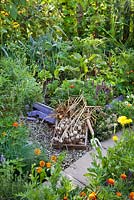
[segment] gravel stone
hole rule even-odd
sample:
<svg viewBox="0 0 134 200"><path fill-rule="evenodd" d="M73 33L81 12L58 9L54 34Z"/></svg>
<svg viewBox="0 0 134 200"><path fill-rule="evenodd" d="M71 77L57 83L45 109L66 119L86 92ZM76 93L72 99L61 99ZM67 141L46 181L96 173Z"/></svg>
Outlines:
<svg viewBox="0 0 134 200"><path fill-rule="evenodd" d="M87 151L87 150L74 150L76 149L71 150L65 149L66 150L60 149L54 149L56 148L52 147L51 142L52 136L53 138L54 125L50 125L44 122L38 121L40 120L34 121L30 121L24 120L24 122L28 128L30 132L30 136L29 141L34 143L38 143L41 147L42 148L44 148L47 156L50 157L52 156L50 155L55 155L57 156L62 152L64 151L66 154L66 156L63 162L63 166L62 164L63 169L67 168L68 167L77 160L84 155ZM90 147L88 147L88 151L89 151Z"/></svg>

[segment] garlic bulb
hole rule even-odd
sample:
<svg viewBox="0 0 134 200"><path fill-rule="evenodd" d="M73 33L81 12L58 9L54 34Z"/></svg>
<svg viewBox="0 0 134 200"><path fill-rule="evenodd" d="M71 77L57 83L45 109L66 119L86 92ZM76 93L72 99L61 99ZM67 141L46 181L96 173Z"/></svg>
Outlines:
<svg viewBox="0 0 134 200"><path fill-rule="evenodd" d="M78 128L79 132L81 130L81 126L79 124Z"/></svg>
<svg viewBox="0 0 134 200"><path fill-rule="evenodd" d="M60 143L63 143L63 139L61 137L59 140Z"/></svg>
<svg viewBox="0 0 134 200"><path fill-rule="evenodd" d="M74 131L73 134L76 135L79 133L76 131Z"/></svg>
<svg viewBox="0 0 134 200"><path fill-rule="evenodd" d="M72 131L69 135L71 137L75 136L74 135Z"/></svg>
<svg viewBox="0 0 134 200"><path fill-rule="evenodd" d="M65 127L63 123L59 126L63 129L65 128Z"/></svg>
<svg viewBox="0 0 134 200"><path fill-rule="evenodd" d="M76 135L76 139L79 139L81 137L78 135Z"/></svg>

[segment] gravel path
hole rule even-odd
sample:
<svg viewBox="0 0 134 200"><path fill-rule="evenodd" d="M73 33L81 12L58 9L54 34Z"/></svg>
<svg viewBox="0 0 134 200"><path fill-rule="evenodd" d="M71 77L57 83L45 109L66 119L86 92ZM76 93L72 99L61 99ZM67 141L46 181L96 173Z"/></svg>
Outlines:
<svg viewBox="0 0 134 200"><path fill-rule="evenodd" d="M49 158L52 155L56 155L58 156L64 150L60 149L55 149L51 144L51 140L53 136L53 132L54 128L53 125L48 125L47 123L37 120L35 121L27 121L25 122L28 127L30 131L30 141L37 143L43 148L46 150L46 154ZM65 159L63 163L63 169L67 168L68 167L74 162L84 155L87 151L85 150L71 150L65 149L66 155ZM88 147L88 152L90 148L91 147Z"/></svg>

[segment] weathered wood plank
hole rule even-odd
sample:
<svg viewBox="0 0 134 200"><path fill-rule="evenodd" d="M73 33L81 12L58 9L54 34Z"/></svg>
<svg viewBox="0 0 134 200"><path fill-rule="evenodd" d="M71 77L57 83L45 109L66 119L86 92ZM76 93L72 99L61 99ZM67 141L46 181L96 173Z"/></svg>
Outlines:
<svg viewBox="0 0 134 200"><path fill-rule="evenodd" d="M84 150L88 150L88 146L83 144L84 145L80 145L68 144L52 144L53 147L57 149L71 149Z"/></svg>
<svg viewBox="0 0 134 200"><path fill-rule="evenodd" d="M45 105L46 104L38 103L34 103L33 105L33 109L38 110L46 114L54 114L54 109L50 107Z"/></svg>
<svg viewBox="0 0 134 200"><path fill-rule="evenodd" d="M39 117L39 119L41 119L50 123L55 124L55 118L51 117L51 114L40 112L42 111L35 110L27 113L28 115L28 117Z"/></svg>

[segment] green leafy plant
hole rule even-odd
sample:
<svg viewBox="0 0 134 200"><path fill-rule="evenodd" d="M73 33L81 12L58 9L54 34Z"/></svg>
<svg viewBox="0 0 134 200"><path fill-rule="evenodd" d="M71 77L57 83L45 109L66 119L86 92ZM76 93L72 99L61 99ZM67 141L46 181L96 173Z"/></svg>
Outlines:
<svg viewBox="0 0 134 200"><path fill-rule="evenodd" d="M103 106L107 104L111 99L113 95L113 93L112 88L103 82L100 85L97 81L91 80L83 81L75 79L72 80L64 80L62 84L57 87L58 88L54 87L53 86L53 82L49 84L48 85L48 92L53 88L53 90L51 94L51 104L54 105L58 103L62 98L62 102L63 101L67 100L70 96L77 96L81 94L84 96L86 101L87 101L87 105L99 105ZM54 83L57 83L56 80Z"/></svg>
<svg viewBox="0 0 134 200"><path fill-rule="evenodd" d="M111 134L112 136L115 130L115 127L117 132L117 114L113 113L109 114L104 108L104 111L100 112L97 116L96 123L94 126L95 137L97 137L100 141L105 140L111 137Z"/></svg>
<svg viewBox="0 0 134 200"><path fill-rule="evenodd" d="M1 130L0 141L1 145L0 150L2 155L3 154L6 158L7 159L14 159L18 157L21 157L22 159L22 153L27 146L26 146L28 138L28 132L26 128L23 124L16 122L15 118L11 117L7 117L1 118L0 122L1 126L0 132Z"/></svg>
<svg viewBox="0 0 134 200"><path fill-rule="evenodd" d="M42 166L41 170L34 165L33 164L32 169L30 177L31 177L31 181L30 183L26 185L26 191L23 193L19 193L18 196L21 196L22 200L26 198L31 200L38 199L42 197L47 200L53 200L64 199L65 196L68 197L74 189L71 182L66 178L61 175L61 164L63 160L64 156L64 154L61 154L57 159L57 161L53 163L54 162L50 161L51 163L49 170L50 170L50 176L47 176L46 171L45 171L47 168L47 162L46 164ZM42 178L44 179L47 181L42 184ZM35 171L35 170L37 170L36 174Z"/></svg>
<svg viewBox="0 0 134 200"><path fill-rule="evenodd" d="M26 104L32 104L32 102L37 101L42 99L41 91L41 87L37 83L33 77L29 74L26 68L19 65L10 58L3 58L0 63L1 65L0 74L1 72L0 83L0 101L1 115L6 115L6 113L12 112L17 114L24 110Z"/></svg>
<svg viewBox="0 0 134 200"><path fill-rule="evenodd" d="M4 200L8 199L11 200L15 200L16 198L16 194L20 192L25 191L25 184L27 180L27 174L24 174L23 171L24 163L23 165L22 159L18 159L16 160L8 160L0 165L0 171L1 185L0 194L0 198Z"/></svg>
<svg viewBox="0 0 134 200"><path fill-rule="evenodd" d="M134 149L132 144L134 140L134 134L133 136L134 131L130 128L129 130L125 129L123 134L120 140L115 140L116 143L114 147L108 149L107 156L103 158L100 148L97 147L97 151L94 155L92 165L93 163L93 167L88 169L88 173L85 175L90 178L89 179L92 184L91 185L89 184L88 192L89 191L94 191L96 194L96 198L103 199L117 199L120 195L120 199L128 199L130 195L131 192L133 192L134 178L133 180L134 174L134 162L133 155Z"/></svg>
<svg viewBox="0 0 134 200"><path fill-rule="evenodd" d="M118 115L123 116L127 116L129 118L134 119L134 113L133 115L134 111L134 106L133 108L134 102L134 95L133 94L127 95L127 97L126 98L125 96L122 102L114 102L111 104L112 106L111 112L118 113Z"/></svg>

